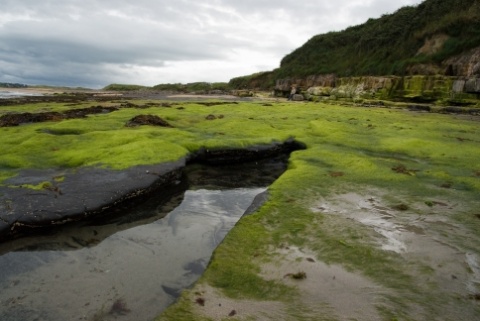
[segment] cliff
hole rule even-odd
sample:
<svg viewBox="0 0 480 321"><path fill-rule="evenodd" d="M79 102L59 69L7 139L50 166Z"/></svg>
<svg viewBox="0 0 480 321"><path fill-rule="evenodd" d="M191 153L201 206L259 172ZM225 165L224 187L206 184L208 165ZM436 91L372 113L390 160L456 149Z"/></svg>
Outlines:
<svg viewBox="0 0 480 321"><path fill-rule="evenodd" d="M441 62L438 66L432 65L411 65L410 74L403 76L371 76L349 77L338 77L334 74L320 75L315 75L304 77L294 77L276 80L274 90L281 95L289 91L292 85L296 85L309 95L318 96L330 96L334 95L339 98L351 98L360 96L372 98L412 100L428 102L443 99L480 99L480 46L464 53L449 58Z"/></svg>
<svg viewBox="0 0 480 321"><path fill-rule="evenodd" d="M322 91L327 92L329 88L337 88L347 83L364 88L367 92L396 98L421 96L425 99L456 97L478 98L480 77L480 2L476 0L426 0L417 6L404 7L391 14L387 14L377 19L370 19L363 24L350 27L340 32L331 32L314 36L303 45L284 57L280 63L280 67L272 71L233 79L229 84L235 88L241 83L242 88L275 89L277 93L286 93L292 84L298 84L303 91L313 87L327 88Z"/></svg>

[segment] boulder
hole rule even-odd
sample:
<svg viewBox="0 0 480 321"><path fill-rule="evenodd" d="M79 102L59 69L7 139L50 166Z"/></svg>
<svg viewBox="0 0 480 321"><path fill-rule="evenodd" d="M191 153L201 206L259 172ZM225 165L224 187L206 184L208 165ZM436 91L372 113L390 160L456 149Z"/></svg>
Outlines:
<svg viewBox="0 0 480 321"><path fill-rule="evenodd" d="M311 87L307 89L307 93L310 95L319 96L329 96L332 90L332 87Z"/></svg>
<svg viewBox="0 0 480 321"><path fill-rule="evenodd" d="M480 78L469 78L465 83L465 92L470 93L480 94Z"/></svg>
<svg viewBox="0 0 480 321"><path fill-rule="evenodd" d="M300 94L295 94L294 96L293 94L292 100L295 101L304 101L304 96Z"/></svg>
<svg viewBox="0 0 480 321"><path fill-rule="evenodd" d="M452 91L456 93L460 93L464 91L466 81L464 80L457 80L453 82Z"/></svg>

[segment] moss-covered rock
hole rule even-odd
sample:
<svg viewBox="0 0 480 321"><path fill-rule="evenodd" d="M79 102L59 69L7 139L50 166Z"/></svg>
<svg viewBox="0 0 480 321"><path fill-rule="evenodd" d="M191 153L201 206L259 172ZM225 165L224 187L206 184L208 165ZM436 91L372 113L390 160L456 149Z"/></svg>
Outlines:
<svg viewBox="0 0 480 321"><path fill-rule="evenodd" d="M308 79L295 79L295 81L308 95L308 99L312 101L317 101L320 99L314 97L330 97L335 100L340 98L355 99L360 98L371 99L394 100L409 102L420 102L441 103L453 99L457 101L470 101L472 105L478 103L478 99L480 91L479 82L476 78L465 79L436 75L429 76L423 75L418 75L414 76L406 76L402 77L396 76L374 77L350 77L336 78L330 82L330 86L324 86L319 84L325 84L323 80L318 84ZM283 92L285 85L291 82L290 80L277 82L276 92Z"/></svg>

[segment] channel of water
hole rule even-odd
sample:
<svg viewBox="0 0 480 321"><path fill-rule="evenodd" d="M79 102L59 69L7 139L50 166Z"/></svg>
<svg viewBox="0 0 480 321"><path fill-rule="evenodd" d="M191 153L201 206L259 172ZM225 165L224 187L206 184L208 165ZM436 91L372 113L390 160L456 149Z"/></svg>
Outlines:
<svg viewBox="0 0 480 321"><path fill-rule="evenodd" d="M188 189L173 196L167 201L158 201L155 195L142 204L115 217L100 221L85 222L62 228L53 234L27 237L0 244L0 321L45 320L53 321L76 320L131 320L142 321L151 320L174 302L184 288L188 288L200 277L209 261L213 251L245 212L257 195L265 191L267 187L286 170L287 155L278 158L238 165L210 167L190 164L186 169Z"/></svg>

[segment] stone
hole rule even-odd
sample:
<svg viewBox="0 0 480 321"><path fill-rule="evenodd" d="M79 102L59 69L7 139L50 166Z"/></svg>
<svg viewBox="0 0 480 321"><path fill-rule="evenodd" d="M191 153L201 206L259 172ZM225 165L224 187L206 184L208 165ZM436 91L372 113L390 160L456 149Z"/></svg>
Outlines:
<svg viewBox="0 0 480 321"><path fill-rule="evenodd" d="M304 96L300 94L295 94L294 96L293 94L292 100L295 101L304 101Z"/></svg>
<svg viewBox="0 0 480 321"><path fill-rule="evenodd" d="M470 78L466 81L465 86L465 92L470 93L480 93L480 78Z"/></svg>
<svg viewBox="0 0 480 321"><path fill-rule="evenodd" d="M307 93L311 95L318 96L329 96L332 90L332 87L322 87L319 86L315 87L311 87L307 89Z"/></svg>
<svg viewBox="0 0 480 321"><path fill-rule="evenodd" d="M466 81L464 80L455 80L452 87L453 92L458 93L460 93L464 91Z"/></svg>
<svg viewBox="0 0 480 321"><path fill-rule="evenodd" d="M449 58L442 62L442 66L448 66L452 76L463 77L468 77L477 76L480 72L479 66L480 62L480 46L471 50L455 56Z"/></svg>
<svg viewBox="0 0 480 321"><path fill-rule="evenodd" d="M471 70L472 75L476 76L480 76L480 62L479 62L475 64L474 64L471 69L472 71Z"/></svg>

